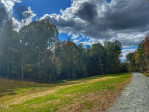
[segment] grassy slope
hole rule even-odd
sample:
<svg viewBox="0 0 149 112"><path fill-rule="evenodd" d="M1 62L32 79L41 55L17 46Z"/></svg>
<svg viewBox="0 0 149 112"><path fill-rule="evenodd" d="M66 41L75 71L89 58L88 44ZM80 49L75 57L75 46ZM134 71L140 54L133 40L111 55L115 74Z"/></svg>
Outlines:
<svg viewBox="0 0 149 112"><path fill-rule="evenodd" d="M78 112L85 111L104 111L110 107L116 100L120 94L125 85L131 80L131 75L129 74L119 74L115 75L111 75L101 76L92 77L84 79L73 81L68 81L64 83L50 84L42 84L31 82L25 82L6 80L0 80L0 112L52 112L56 111L61 112L67 112L74 111Z"/></svg>
<svg viewBox="0 0 149 112"><path fill-rule="evenodd" d="M146 76L149 77L149 73L142 73Z"/></svg>

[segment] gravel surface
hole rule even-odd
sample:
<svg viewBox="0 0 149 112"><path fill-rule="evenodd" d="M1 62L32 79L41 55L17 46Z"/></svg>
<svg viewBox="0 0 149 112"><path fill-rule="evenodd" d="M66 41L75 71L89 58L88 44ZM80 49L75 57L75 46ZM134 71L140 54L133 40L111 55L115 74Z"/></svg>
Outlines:
<svg viewBox="0 0 149 112"><path fill-rule="evenodd" d="M122 93L120 97L113 107L109 110L107 111L110 112L149 112L149 78L145 76L140 73L133 73L133 75L132 82L126 86L125 90Z"/></svg>

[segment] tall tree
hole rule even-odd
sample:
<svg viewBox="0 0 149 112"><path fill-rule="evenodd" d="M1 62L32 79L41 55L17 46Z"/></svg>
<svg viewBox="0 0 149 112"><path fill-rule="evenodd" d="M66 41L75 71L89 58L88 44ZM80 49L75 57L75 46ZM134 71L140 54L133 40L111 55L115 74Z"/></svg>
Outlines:
<svg viewBox="0 0 149 112"><path fill-rule="evenodd" d="M49 52L49 50L58 39L57 36L58 38L58 31L55 25L51 24L48 20L43 20L41 21L35 21L21 29L20 32L21 36L23 36L22 44L24 44L25 48L28 47L28 48L32 48L34 53L37 54L37 59L38 61L36 62L38 66L38 72L43 71L44 67L40 65L43 64L43 65L45 64L45 60L48 52ZM45 79L45 73L46 72L42 73L41 73ZM26 52L28 52L27 50Z"/></svg>
<svg viewBox="0 0 149 112"><path fill-rule="evenodd" d="M101 74L104 74L103 66L104 64L103 64L103 60L104 60L103 58L104 58L105 55L105 50L104 50L104 47L101 44L98 43L97 44L93 44L92 49L91 49L91 56L92 56L92 58L96 64L97 63L97 68L96 69L97 69L97 74L101 73ZM98 68L98 69L97 68Z"/></svg>

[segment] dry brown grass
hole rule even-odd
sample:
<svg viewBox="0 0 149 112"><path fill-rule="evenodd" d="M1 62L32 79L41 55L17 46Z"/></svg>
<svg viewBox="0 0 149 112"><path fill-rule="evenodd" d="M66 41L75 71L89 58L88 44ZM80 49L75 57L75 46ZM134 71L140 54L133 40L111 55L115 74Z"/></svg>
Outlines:
<svg viewBox="0 0 149 112"><path fill-rule="evenodd" d="M80 97L73 102L76 102L70 105L66 105L58 109L60 110L57 111L64 112L104 112L110 108L117 100L119 98L122 91L123 90L124 90L125 85L129 83L132 80L130 79L129 79L124 83L117 85L112 85L116 87L115 91L101 90L103 91L97 92L89 93ZM84 105L90 105L88 106L92 105L91 106L90 108ZM85 104L86 103L88 104Z"/></svg>
<svg viewBox="0 0 149 112"><path fill-rule="evenodd" d="M116 78L114 77L103 77L102 78L86 81L80 81L82 82L78 81L70 81L75 84L60 86L59 84L58 86L49 88L47 87L41 89L41 87L39 90L39 88L25 92L25 94L24 92L25 96L23 95L17 94L19 95L15 95L15 97L13 96L9 96L9 99L11 99L8 103L7 101L2 103L5 104L11 105L24 103L25 101L35 98L45 96L49 94L51 94L55 92L57 92L55 91L61 88L68 87L75 85L86 84L84 83L94 82L107 80L112 78ZM6 95L12 92L7 92L2 95ZM5 96L7 98L8 100L8 96ZM40 83L36 83L34 84L38 84ZM9 81L12 82L14 81ZM5 99L4 97L2 98ZM79 83L76 83L77 82Z"/></svg>
<svg viewBox="0 0 149 112"><path fill-rule="evenodd" d="M0 105L6 105L13 106L17 104L17 107L14 108L20 109L24 108L24 110L20 112L22 112L30 109L34 109L31 111L34 111L37 109L43 110L47 111L47 109L53 108L52 112L100 112L104 112L108 109L116 102L125 86L127 84L131 81L129 74L120 75L122 74L118 75L113 75L102 77L98 77L89 79L85 79L73 81L70 81L63 84L60 83L56 84L46 84L40 87L39 87L27 88L27 91L24 92L19 94L11 95L5 95L2 97L0 97ZM104 88L106 89L100 89L100 87L97 88L97 91L94 91L80 92L80 88L79 93L74 93L70 90L73 88L73 90L78 90L79 87L83 89L87 86L86 90L89 86L97 87L94 85L100 83L98 82L102 82L99 84L103 85L108 85L108 89L107 86ZM48 95L58 95L58 99L48 100L43 101L39 104L30 102L26 104L26 101L34 100L36 98L48 97ZM125 78L123 82L119 81L123 78L127 76L129 78ZM72 100L69 103L65 103L65 100L69 100L70 99ZM8 111L12 111L17 112L12 108ZM58 91L62 89L62 94ZM54 107L50 107L48 106L53 105ZM108 81L114 81L109 83ZM66 93L64 92L63 94L63 91L67 91ZM56 108L55 110L54 108L55 106ZM113 88L114 86L114 89L110 89ZM25 104L25 109L24 107Z"/></svg>

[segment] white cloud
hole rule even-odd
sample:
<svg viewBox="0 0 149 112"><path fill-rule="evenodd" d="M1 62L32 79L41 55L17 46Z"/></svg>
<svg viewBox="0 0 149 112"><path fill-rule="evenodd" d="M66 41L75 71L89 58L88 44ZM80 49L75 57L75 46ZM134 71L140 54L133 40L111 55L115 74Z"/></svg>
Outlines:
<svg viewBox="0 0 149 112"><path fill-rule="evenodd" d="M107 41L111 41L120 40L121 43L122 41L123 46L132 46L136 45L142 40L143 40L145 35L146 35L149 28L149 12L148 14L149 7L148 3L149 4L147 0L142 0L138 1L134 0L112 0L111 3L107 3L106 0L72 0L72 5L64 10L60 10L61 14L53 14L49 15L49 14L44 15L41 19L45 19L44 18L48 19L56 25L62 33L70 33L76 35L81 34L81 35L96 39L96 42L103 41L101 42Z"/></svg>
<svg viewBox="0 0 149 112"><path fill-rule="evenodd" d="M13 11L13 6L14 8L15 3L21 3L21 1L19 0L2 0L0 1L4 4L5 8L9 15L12 15Z"/></svg>
<svg viewBox="0 0 149 112"><path fill-rule="evenodd" d="M9 16L13 16L13 8L16 2L17 3L21 3L21 0L1 0L1 1L4 5L5 9L7 12ZM24 12L23 13L24 17L26 18L25 21L25 25L27 25L32 22L32 20L36 15L31 9L31 7L28 7L28 10ZM21 22L19 21L14 17L12 17L13 22L14 30L19 31L21 28ZM23 19L22 21L24 21Z"/></svg>
<svg viewBox="0 0 149 112"><path fill-rule="evenodd" d="M32 19L37 16L36 15L31 9L31 7L28 7L28 10L24 12L23 13L24 17L26 18L25 25L27 25L32 22Z"/></svg>
<svg viewBox="0 0 149 112"><path fill-rule="evenodd" d="M28 10L24 12L23 13L23 14L25 18L26 19L24 19L21 21L25 24L23 25L27 25L31 23L34 17L36 17L36 15L31 9L31 7L28 7ZM19 31L20 30L22 26L21 27L21 22L19 21L13 17L13 20L14 30Z"/></svg>
<svg viewBox="0 0 149 112"><path fill-rule="evenodd" d="M72 39L75 39L79 37L79 35L77 35L73 34L72 37Z"/></svg>
<svg viewBox="0 0 149 112"><path fill-rule="evenodd" d="M58 27L60 33L67 33L72 36L72 39L77 43L81 42L86 45L90 45L99 42L103 44L105 40L106 41L113 41L118 40L122 43L123 47L137 46L137 45L140 41L144 39L145 35L149 34L149 11L148 13L149 8L149 4L147 0L112 0L111 3L107 3L106 0L72 0L72 2L71 6L65 9L60 11L62 13L58 14L46 14L42 17L39 19L48 19ZM9 15L11 15L12 14L15 3L19 3L22 1L18 0L1 0L3 4L4 4ZM25 15L30 15L26 22L26 25L29 24L36 15L31 9L32 8L28 8L28 11L24 12ZM13 18L14 26L15 29L18 30L20 29L20 22ZM86 38L86 35L89 39L85 40L82 42L81 40L82 38ZM126 50L122 57L124 59L126 52ZM82 36L80 40L78 35L82 35Z"/></svg>
<svg viewBox="0 0 149 112"><path fill-rule="evenodd" d="M127 59L126 58L126 55L130 53L135 52L137 50L134 48L130 48L132 49L123 49L122 51L122 55L120 59L123 60Z"/></svg>
<svg viewBox="0 0 149 112"><path fill-rule="evenodd" d="M21 28L21 24L18 20L13 17L12 20L13 20L13 24L14 30L19 32L19 31Z"/></svg>
<svg viewBox="0 0 149 112"><path fill-rule="evenodd" d="M78 40L73 40L74 43L78 43L80 41Z"/></svg>
<svg viewBox="0 0 149 112"><path fill-rule="evenodd" d="M68 33L76 36L72 36L72 39L76 40L74 41L76 42L80 42L84 44L85 45L91 45L94 43L101 42L103 45L104 41L113 41L118 40L122 43L123 47L137 46L139 42L141 42L148 33L149 35L149 11L148 13L149 7L149 2L146 0L111 0L111 3L107 3L106 0L72 0L72 2L71 6L65 9L60 11L62 13L58 14L53 14L49 15L49 14L44 15L41 19L45 19L44 18L48 19L57 26L61 34L62 33ZM75 37L79 34L80 34L84 37L88 37L91 38L83 41L75 41L79 39ZM128 49L127 52L126 51L124 52L122 58L124 59L126 54L128 53ZM133 49L130 50L134 51Z"/></svg>

